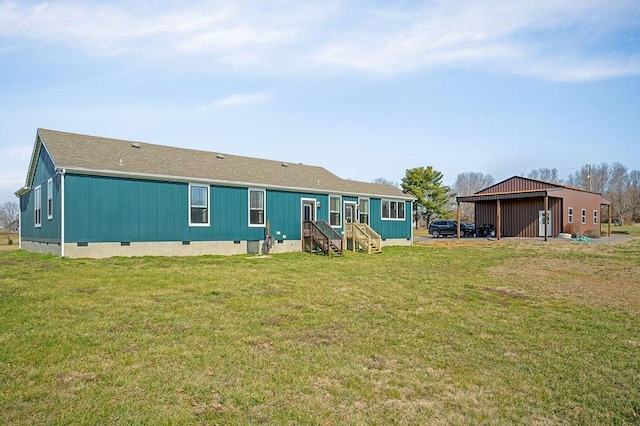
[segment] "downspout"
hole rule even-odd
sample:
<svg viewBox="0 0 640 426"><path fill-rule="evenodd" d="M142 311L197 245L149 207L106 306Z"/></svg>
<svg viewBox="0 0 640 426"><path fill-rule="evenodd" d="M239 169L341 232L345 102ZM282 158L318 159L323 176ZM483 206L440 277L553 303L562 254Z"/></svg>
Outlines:
<svg viewBox="0 0 640 426"><path fill-rule="evenodd" d="M65 257L65 178L66 169L62 169L60 174L61 180L61 198L60 196L61 202L61 211L60 218L61 222L60 229L60 235L61 251L60 253L61 257Z"/></svg>
<svg viewBox="0 0 640 426"><path fill-rule="evenodd" d="M412 216L413 216L414 200L412 200L411 203L411 208L409 217L411 237L411 245L413 245L414 239L414 230Z"/></svg>

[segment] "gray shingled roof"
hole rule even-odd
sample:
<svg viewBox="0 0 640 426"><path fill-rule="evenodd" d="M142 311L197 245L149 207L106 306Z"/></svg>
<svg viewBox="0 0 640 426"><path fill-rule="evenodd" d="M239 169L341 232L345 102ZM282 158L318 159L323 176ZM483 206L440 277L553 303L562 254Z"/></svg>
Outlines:
<svg viewBox="0 0 640 426"><path fill-rule="evenodd" d="M72 173L103 174L133 177L145 177L153 179L209 182L288 189L305 190L311 192L325 192L360 195L373 195L409 199L414 198L394 186L361 182L343 179L321 167L254 158L204 151L70 133L44 129L38 129L38 137L50 154L57 169L65 169Z"/></svg>

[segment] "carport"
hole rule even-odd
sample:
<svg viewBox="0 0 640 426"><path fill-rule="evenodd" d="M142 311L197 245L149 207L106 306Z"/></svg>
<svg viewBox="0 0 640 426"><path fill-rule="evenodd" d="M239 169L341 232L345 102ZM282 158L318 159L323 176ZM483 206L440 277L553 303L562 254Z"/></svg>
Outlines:
<svg viewBox="0 0 640 426"><path fill-rule="evenodd" d="M569 228L576 229L581 232L600 228L601 206L607 206L608 220L607 236L611 235L611 202L600 194L558 184L539 181L515 176L476 193L472 195L456 197L458 212L457 219L460 224L460 203L465 202L474 203L476 229L479 223L491 224L495 226L497 240L503 236L526 237L543 237L546 242L549 236L555 236ZM458 239L460 234L458 229Z"/></svg>

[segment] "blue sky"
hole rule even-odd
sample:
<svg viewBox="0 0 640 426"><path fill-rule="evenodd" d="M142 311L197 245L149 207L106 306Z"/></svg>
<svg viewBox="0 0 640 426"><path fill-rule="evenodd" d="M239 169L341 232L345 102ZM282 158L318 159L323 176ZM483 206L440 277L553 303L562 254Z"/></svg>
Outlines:
<svg viewBox="0 0 640 426"><path fill-rule="evenodd" d="M499 180L540 168L557 168L563 176L574 172L584 164L619 161L630 169L640 169L640 4L635 0L403 1L174 1L0 1L0 202L15 200L13 192L23 185L37 127L323 166L341 177L365 181L381 177L399 182L408 168L430 165L444 173L447 185L461 172L487 172Z"/></svg>

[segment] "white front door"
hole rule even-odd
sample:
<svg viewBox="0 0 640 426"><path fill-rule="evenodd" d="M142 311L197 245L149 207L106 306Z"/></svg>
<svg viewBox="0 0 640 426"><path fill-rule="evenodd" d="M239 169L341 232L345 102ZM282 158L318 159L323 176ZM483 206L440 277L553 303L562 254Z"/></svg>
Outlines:
<svg viewBox="0 0 640 426"><path fill-rule="evenodd" d="M356 213L356 204L354 203L345 203L344 206L344 220L345 224L349 224L354 222L355 221Z"/></svg>
<svg viewBox="0 0 640 426"><path fill-rule="evenodd" d="M540 209L539 214L539 236L544 238L545 234L545 227L546 229L546 233L547 237L552 237L552 232L551 211L549 210L545 211Z"/></svg>
<svg viewBox="0 0 640 426"><path fill-rule="evenodd" d="M316 200L304 199L302 201L302 221L311 221L315 222L316 212Z"/></svg>

